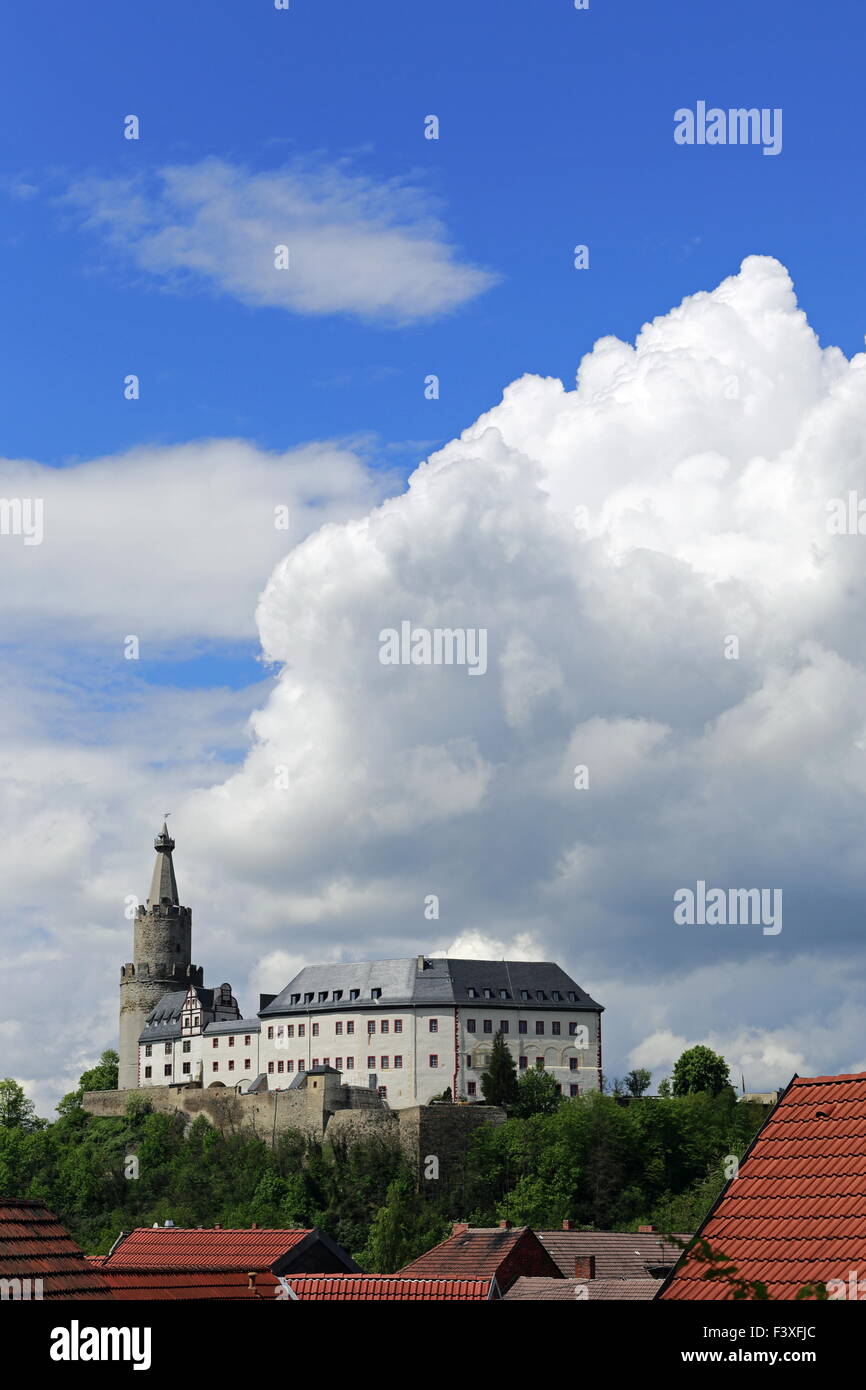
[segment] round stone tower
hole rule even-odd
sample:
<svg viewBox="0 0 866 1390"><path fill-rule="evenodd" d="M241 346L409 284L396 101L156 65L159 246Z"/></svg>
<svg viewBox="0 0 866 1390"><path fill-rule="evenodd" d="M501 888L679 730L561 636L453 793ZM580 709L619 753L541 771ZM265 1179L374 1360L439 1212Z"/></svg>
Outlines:
<svg viewBox="0 0 866 1390"><path fill-rule="evenodd" d="M148 1015L165 993L173 991L184 991L191 985L203 985L203 970L191 963L191 909L180 905L172 858L175 843L164 824L154 843L156 857L147 904L139 904L134 921L133 960L122 967L120 984L119 1089L136 1088L139 1084L139 1038Z"/></svg>

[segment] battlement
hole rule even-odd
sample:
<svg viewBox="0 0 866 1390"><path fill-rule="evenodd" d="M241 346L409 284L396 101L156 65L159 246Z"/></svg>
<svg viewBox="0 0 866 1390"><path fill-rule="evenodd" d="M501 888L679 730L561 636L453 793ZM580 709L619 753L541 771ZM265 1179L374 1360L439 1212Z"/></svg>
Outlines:
<svg viewBox="0 0 866 1390"><path fill-rule="evenodd" d="M203 968L194 964L186 965L179 963L158 962L155 964L150 962L128 963L121 966L121 982L136 980L140 981L177 982L181 985L203 986Z"/></svg>

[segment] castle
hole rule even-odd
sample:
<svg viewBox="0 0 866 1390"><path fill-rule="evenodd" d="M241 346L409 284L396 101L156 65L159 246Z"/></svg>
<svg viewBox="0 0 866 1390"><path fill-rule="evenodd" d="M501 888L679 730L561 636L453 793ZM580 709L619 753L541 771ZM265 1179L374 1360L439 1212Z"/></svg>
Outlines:
<svg viewBox="0 0 866 1390"><path fill-rule="evenodd" d="M172 855L176 845L165 824L154 842L156 857L147 903L138 906L134 921L133 961L121 967L119 1090L170 1088L175 1109L179 1090L226 1090L264 1103L265 1093L303 1092L306 1106L314 1089L330 1108L402 1110L427 1105L447 1091L455 1100L478 1101L494 1035L503 1034L520 1072L532 1068L550 1072L564 1097L601 1089L601 1007L555 963L417 958L307 966L276 995L260 995L257 1016L244 1018L229 983L205 988L202 968L191 962L191 909L180 904ZM192 1096L179 1107L190 1111Z"/></svg>

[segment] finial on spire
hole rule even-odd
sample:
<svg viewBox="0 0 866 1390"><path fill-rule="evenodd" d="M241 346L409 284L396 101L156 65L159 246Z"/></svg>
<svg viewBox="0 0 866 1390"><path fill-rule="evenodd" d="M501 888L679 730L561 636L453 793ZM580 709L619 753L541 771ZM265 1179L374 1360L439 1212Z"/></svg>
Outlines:
<svg viewBox="0 0 866 1390"><path fill-rule="evenodd" d="M168 832L167 821L169 813L165 813L165 817L162 830L154 841L154 847L157 852L157 857L153 873L149 898L149 906L154 907L165 903L177 905L179 901L173 865L171 855L175 848L175 842Z"/></svg>

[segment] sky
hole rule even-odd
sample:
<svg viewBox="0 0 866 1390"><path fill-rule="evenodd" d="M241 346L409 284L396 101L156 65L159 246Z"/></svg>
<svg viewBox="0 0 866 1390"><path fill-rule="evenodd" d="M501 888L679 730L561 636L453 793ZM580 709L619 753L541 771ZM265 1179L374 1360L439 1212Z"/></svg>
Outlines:
<svg viewBox="0 0 866 1390"><path fill-rule="evenodd" d="M865 487L863 126L860 105L866 23L854 3L682 5L644 0L484 0L423 6L388 0L249 0L73 7L50 0L5 17L0 132L0 499L40 499L42 534L0 533L2 974L0 1073L17 1076L44 1114L116 1037L119 969L132 950L126 903L148 889L154 835L169 809L182 899L193 909L195 959L210 984L230 979L246 1013L305 963L431 953L558 960L604 1007L606 1073L647 1065L659 1081L685 1046L706 1041L756 1090L802 1075L866 1069L862 936L864 868L863 536L830 531L827 508ZM486 668L382 664L380 633L403 623L486 633ZM783 928L676 923L673 895L699 884L782 893ZM676 142L676 113L699 107L774 112L780 146Z"/></svg>

